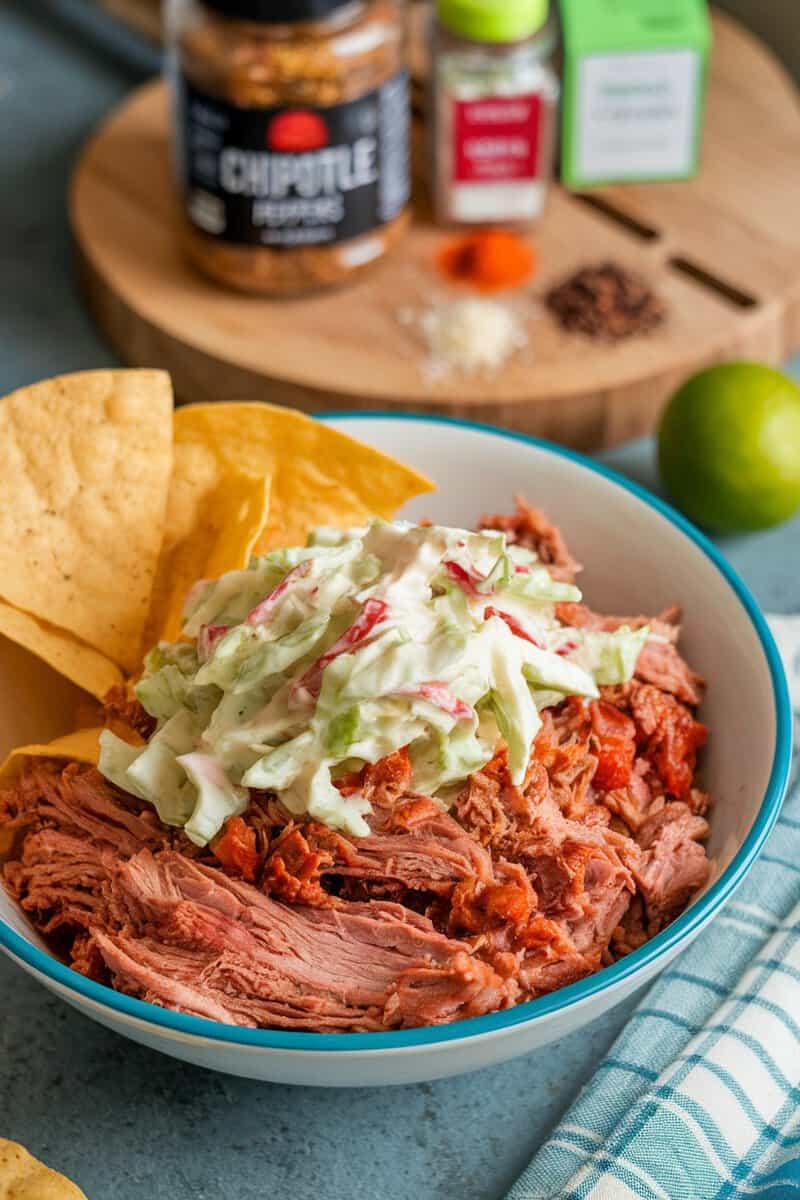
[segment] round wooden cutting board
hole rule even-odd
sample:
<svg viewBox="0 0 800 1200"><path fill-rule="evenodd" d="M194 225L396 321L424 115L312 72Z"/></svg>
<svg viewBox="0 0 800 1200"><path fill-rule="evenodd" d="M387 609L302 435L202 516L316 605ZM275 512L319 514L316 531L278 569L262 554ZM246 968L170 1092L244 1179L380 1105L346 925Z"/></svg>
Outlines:
<svg viewBox="0 0 800 1200"><path fill-rule="evenodd" d="M625 186L575 196L555 187L546 217L533 235L540 268L533 283L513 298L530 318L530 345L494 377L456 376L431 381L425 374L425 350L399 316L404 309L418 310L449 292L432 267L443 233L432 226L421 203L415 225L394 256L356 287L289 302L256 299L220 289L196 274L182 259L175 234L178 211L168 159L168 104L165 86L157 81L138 90L105 122L87 144L74 176L71 211L87 298L99 323L126 362L169 369L180 400L261 399L314 411L361 407L441 413L497 423L585 448L607 445L651 430L665 398L688 373L720 358L747 357L777 364L800 343L800 110L794 86L768 51L731 19L717 15L702 170L691 183ZM645 274L669 307L669 319L658 332L613 346L562 333L538 301L551 284L583 265L612 259Z"/></svg>

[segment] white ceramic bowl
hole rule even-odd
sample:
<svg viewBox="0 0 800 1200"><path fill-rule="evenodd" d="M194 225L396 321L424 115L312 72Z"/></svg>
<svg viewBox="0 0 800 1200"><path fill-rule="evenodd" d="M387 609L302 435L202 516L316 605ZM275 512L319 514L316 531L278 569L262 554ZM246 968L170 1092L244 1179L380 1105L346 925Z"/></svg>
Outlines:
<svg viewBox="0 0 800 1200"><path fill-rule="evenodd" d="M0 895L0 945L19 965L76 1008L128 1037L169 1054L214 1069L260 1079L300 1084L336 1086L402 1083L432 1079L482 1067L540 1047L575 1030L614 1005L667 965L717 913L750 869L777 817L788 776L791 746L791 714L785 678L773 640L752 596L712 546L676 513L635 486L569 451L489 428L431 418L344 414L330 418L336 427L405 460L437 481L439 493L414 502L404 515L469 526L484 512L509 511L516 492L546 509L562 526L573 550L586 567L580 582L589 603L598 610L619 613L655 613L676 601L685 608L685 653L711 684L703 715L712 732L703 765L706 785L716 799L709 850L715 862L712 882L677 921L640 949L608 969L550 995L507 1011L443 1027L381 1034L323 1035L242 1029L174 1013L129 998L79 976L54 959L5 895ZM64 733L64 714L73 699L67 686L8 644L0 650L0 670L5 681L2 740L18 744Z"/></svg>

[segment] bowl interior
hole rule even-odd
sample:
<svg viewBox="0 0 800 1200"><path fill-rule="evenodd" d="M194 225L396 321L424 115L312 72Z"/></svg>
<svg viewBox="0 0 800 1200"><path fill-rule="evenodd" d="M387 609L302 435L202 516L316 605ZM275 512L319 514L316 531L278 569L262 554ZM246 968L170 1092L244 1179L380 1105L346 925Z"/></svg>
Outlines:
<svg viewBox="0 0 800 1200"><path fill-rule="evenodd" d="M483 513L510 512L516 493L542 508L560 525L574 554L585 567L578 581L587 603L598 611L622 615L654 614L677 602L684 610L683 648L692 666L706 677L711 685L701 715L712 731L703 762L704 783L715 799L709 850L715 861L712 883L728 865L754 823L769 781L775 752L776 717L771 674L758 634L738 595L705 552L651 505L579 462L524 440L499 436L471 427L422 421L370 418L337 420L341 429L409 462L438 482L439 492L412 501L402 515L471 527Z"/></svg>
<svg viewBox="0 0 800 1200"><path fill-rule="evenodd" d="M413 518L427 516L442 523L471 527L482 513L511 511L515 493L544 508L561 526L575 555L586 565L580 581L586 602L600 611L627 615L656 613L673 603L681 603L685 616L683 646L691 664L708 678L711 687L701 715L712 730L703 765L704 783L715 799L709 850L714 859L713 883L728 867L753 826L763 802L776 760L777 717L774 680L758 631L734 587L708 555L659 510L572 457L516 437L461 424L415 418L332 417L334 425L428 473L440 490L411 503L402 514ZM15 745L48 740L73 727L73 716L82 694L33 657L0 638L0 756ZM35 946L43 943L0 889L0 917Z"/></svg>

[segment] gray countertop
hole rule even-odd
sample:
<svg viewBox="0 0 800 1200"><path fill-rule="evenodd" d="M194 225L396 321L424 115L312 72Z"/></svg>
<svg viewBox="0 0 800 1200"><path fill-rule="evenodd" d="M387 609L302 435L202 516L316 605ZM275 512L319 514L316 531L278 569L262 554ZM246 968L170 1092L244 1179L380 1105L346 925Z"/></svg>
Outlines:
<svg viewBox="0 0 800 1200"><path fill-rule="evenodd" d="M0 1135L16 1139L76 1180L92 1200L250 1200L262 1196L359 1200L390 1194L397 1200L493 1200L502 1196L612 1042L631 1008L630 1002L556 1046L506 1065L450 1081L384 1090L327 1091L260 1084L212 1074L171 1060L123 1040L66 1007L4 959L0 963ZM154 55L119 33L111 22L88 17L88 5L78 0L7 0L0 12L0 355L0 394L47 375L114 363L114 356L95 333L74 289L65 205L70 168L80 145L98 118L156 65ZM766 535L725 541L723 548L768 609L800 610L800 519ZM607 455L606 460L653 487L652 446L644 441Z"/></svg>

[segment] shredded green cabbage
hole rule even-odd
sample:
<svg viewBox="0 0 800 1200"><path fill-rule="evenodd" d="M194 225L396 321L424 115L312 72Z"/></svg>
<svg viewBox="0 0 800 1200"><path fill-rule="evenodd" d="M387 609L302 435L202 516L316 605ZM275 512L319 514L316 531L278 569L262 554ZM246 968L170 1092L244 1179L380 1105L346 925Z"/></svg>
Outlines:
<svg viewBox="0 0 800 1200"><path fill-rule="evenodd" d="M507 743L512 779L523 781L542 710L569 695L596 697L599 685L623 683L632 675L648 629L604 633L567 629L555 618L555 602L580 600L578 588L554 580L531 551L507 544L504 534L376 521L361 531L318 530L307 547L282 550L252 560L249 568L194 587L186 605L185 632L193 641L158 646L149 656L135 694L159 725L146 747L132 747L109 732L102 734L100 770L111 781L153 805L164 823L179 826L200 846L211 840L229 817L246 809L249 787L274 791L291 813L315 818L357 836L368 832L369 804L359 795L344 796L334 783L337 772L373 762L409 746L413 787L445 802L469 775L490 760L501 738Z"/></svg>

